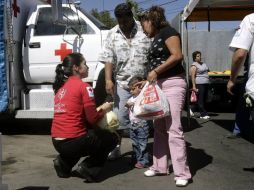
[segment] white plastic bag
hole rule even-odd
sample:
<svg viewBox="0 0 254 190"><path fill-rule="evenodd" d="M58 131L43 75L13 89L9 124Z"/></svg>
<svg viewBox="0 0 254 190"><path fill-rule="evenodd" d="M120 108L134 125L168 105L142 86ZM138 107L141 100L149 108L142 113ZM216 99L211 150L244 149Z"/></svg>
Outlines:
<svg viewBox="0 0 254 190"><path fill-rule="evenodd" d="M157 84L153 83L154 84L149 84L149 82L147 82L138 96L135 102L134 107L134 115L138 118L146 120L152 120L164 117L169 115L170 113L169 104L166 97L162 91Z"/></svg>
<svg viewBox="0 0 254 190"><path fill-rule="evenodd" d="M97 123L97 124L100 128L109 130L109 131L113 132L117 130L119 126L119 121L116 114L112 111L110 111L106 113L102 119L98 122Z"/></svg>

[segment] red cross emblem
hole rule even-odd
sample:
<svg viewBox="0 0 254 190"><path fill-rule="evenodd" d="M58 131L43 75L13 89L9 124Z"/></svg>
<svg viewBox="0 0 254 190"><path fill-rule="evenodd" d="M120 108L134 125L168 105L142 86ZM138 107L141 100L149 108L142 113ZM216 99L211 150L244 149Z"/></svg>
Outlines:
<svg viewBox="0 0 254 190"><path fill-rule="evenodd" d="M67 44L65 43L61 43L60 49L56 50L55 51L55 55L57 56L61 56L61 61L63 61L63 60L68 54L72 53L72 49L67 49Z"/></svg>
<svg viewBox="0 0 254 190"><path fill-rule="evenodd" d="M20 13L20 8L17 4L17 0L14 0L13 5L12 3L12 7L14 14L14 16L17 17L17 14Z"/></svg>
<svg viewBox="0 0 254 190"><path fill-rule="evenodd" d="M86 87L88 94L89 97L94 97L94 93L92 87Z"/></svg>

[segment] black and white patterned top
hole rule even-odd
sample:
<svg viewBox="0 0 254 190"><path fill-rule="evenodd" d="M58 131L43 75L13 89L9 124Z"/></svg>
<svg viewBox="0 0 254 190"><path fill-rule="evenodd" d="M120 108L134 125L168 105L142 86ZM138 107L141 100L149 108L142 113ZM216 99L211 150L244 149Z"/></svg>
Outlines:
<svg viewBox="0 0 254 190"><path fill-rule="evenodd" d="M162 64L169 58L171 54L165 43L166 40L170 37L175 36L179 36L180 39L180 37L179 33L173 28L170 26L168 26L160 30L160 32L155 36L150 48L148 56L149 63L150 67L150 71L154 69L158 66ZM171 68L166 71L165 71L158 76L158 79L171 77L174 76L181 74L184 72L184 69L180 61L179 63L172 68Z"/></svg>
<svg viewBox="0 0 254 190"><path fill-rule="evenodd" d="M131 38L127 39L121 31L118 25L113 28L109 31L106 39L105 39L102 51L99 55L99 61L106 63L112 63L114 70L114 75L117 83L123 88L128 89L128 81L135 75L140 75L146 77L148 70L148 63L147 56L149 48L151 44L151 40L145 35L139 22L136 22L136 24L132 31Z"/></svg>

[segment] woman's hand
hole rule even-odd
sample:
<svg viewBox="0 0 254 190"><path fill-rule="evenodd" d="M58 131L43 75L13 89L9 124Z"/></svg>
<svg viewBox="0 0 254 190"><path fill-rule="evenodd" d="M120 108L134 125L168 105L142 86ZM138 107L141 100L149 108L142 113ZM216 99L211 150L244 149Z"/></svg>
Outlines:
<svg viewBox="0 0 254 190"><path fill-rule="evenodd" d="M106 102L104 103L97 108L97 111L104 110L102 111L108 112L112 110L113 106L113 102Z"/></svg>
<svg viewBox="0 0 254 190"><path fill-rule="evenodd" d="M154 70L153 70L150 72L149 73L147 77L147 80L151 83L157 81L157 76L158 78L157 72Z"/></svg>
<svg viewBox="0 0 254 190"><path fill-rule="evenodd" d="M193 91L197 93L198 91L199 90L195 87L193 87L192 90Z"/></svg>

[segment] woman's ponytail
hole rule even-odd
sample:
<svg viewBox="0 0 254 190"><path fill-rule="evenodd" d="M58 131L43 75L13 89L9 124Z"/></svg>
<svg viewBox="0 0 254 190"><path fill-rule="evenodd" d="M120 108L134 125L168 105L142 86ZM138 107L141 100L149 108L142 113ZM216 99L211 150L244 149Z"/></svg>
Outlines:
<svg viewBox="0 0 254 190"><path fill-rule="evenodd" d="M55 80L53 84L53 89L55 94L56 94L58 90L62 87L66 79L66 77L64 75L64 69L63 64L58 64L55 71L56 73Z"/></svg>

